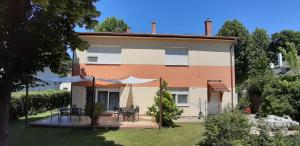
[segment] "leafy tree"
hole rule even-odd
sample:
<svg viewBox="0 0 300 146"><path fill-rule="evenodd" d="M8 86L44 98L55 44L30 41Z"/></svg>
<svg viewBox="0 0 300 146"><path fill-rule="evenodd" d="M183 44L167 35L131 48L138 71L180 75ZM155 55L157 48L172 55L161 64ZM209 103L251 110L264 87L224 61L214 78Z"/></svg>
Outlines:
<svg viewBox="0 0 300 146"><path fill-rule="evenodd" d="M162 107L163 111L162 118L162 126L166 127L173 126L174 126L174 124L173 120L180 118L180 116L183 112L183 110L177 107L173 97L170 93L167 88L167 83L164 81L163 80L162 87ZM159 121L160 115L159 109L160 103L160 93L158 90L157 95L154 99L154 104L150 107L148 107L148 111L147 114L155 117L157 122Z"/></svg>
<svg viewBox="0 0 300 146"><path fill-rule="evenodd" d="M290 68L295 72L299 74L300 64L299 60L298 59L298 52L295 45L292 43L286 42L285 44L287 48L285 49L281 47L278 48L280 52L282 52L286 61L287 61ZM289 50L289 52L286 51Z"/></svg>
<svg viewBox="0 0 300 146"><path fill-rule="evenodd" d="M279 51L278 48L281 47L287 49L288 49L286 45L287 42L292 43L294 43L298 52L300 52L300 32L291 30L283 30L283 31L276 33L272 34L271 42L270 46L268 50L268 55L271 60L274 61L276 60L276 55ZM291 50L285 50L288 52ZM298 55L300 55L299 53Z"/></svg>
<svg viewBox="0 0 300 146"><path fill-rule="evenodd" d="M242 23L235 19L236 20L229 21L231 20L226 21L219 31L217 35L220 36L225 36L238 37L237 43L234 46L235 67L235 70L237 83L241 83L248 78L249 74L249 62L248 53L245 49L249 48L250 34L248 30L246 28Z"/></svg>
<svg viewBox="0 0 300 146"><path fill-rule="evenodd" d="M269 65L269 60L266 52L268 48L270 43L268 34L267 33L264 29L261 29L257 28L251 35L250 43L249 49L246 50L248 55L249 67L249 75L251 76L255 76L259 75L264 74L271 71Z"/></svg>
<svg viewBox="0 0 300 146"><path fill-rule="evenodd" d="M50 0L2 0L0 8L0 114L0 145L7 146L8 144L8 130L9 124L8 120L9 110L9 103L11 99L11 92L22 88L26 82L33 83L33 74L39 71L43 71L43 67L49 67L54 72L61 72L61 62L65 61L68 57L67 48L84 50L88 47L88 43L81 40L78 36L74 29L77 25L81 27L85 26L88 29L92 29L97 22L96 19L100 14L93 5L97 0L87 0L83 1L79 0L64 1Z"/></svg>
<svg viewBox="0 0 300 146"><path fill-rule="evenodd" d="M110 17L112 18L106 18L105 21L98 23L99 24L95 26L94 31L97 32L125 32L128 26L123 20L120 20L115 17Z"/></svg>

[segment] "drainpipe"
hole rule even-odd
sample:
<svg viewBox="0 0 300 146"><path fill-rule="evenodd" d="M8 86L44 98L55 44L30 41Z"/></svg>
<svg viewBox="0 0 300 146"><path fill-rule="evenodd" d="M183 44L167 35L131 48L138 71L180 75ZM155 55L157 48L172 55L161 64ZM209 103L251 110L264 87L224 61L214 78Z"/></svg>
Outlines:
<svg viewBox="0 0 300 146"><path fill-rule="evenodd" d="M236 38L235 41L235 43L231 45L230 50L230 62L231 70L230 68L231 80L231 106L233 110L234 106L234 102L233 104L234 97L233 84L234 81L233 80L233 72L234 74L233 68L234 70L233 65L233 56L234 58L233 54L234 56L233 50L234 52L234 46L236 42Z"/></svg>

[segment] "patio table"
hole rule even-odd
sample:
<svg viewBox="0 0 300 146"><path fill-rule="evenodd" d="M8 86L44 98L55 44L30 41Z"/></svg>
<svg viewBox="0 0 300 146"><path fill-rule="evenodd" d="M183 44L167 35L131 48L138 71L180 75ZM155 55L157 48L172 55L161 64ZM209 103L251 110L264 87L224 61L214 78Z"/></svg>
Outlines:
<svg viewBox="0 0 300 146"><path fill-rule="evenodd" d="M68 117L72 119L72 116L79 116L79 121L81 120L82 112L82 108L78 108L74 107L73 108L65 107L61 107L63 108L59 108L58 111L59 115L58 116L58 120L60 121L63 115L64 116L70 116Z"/></svg>

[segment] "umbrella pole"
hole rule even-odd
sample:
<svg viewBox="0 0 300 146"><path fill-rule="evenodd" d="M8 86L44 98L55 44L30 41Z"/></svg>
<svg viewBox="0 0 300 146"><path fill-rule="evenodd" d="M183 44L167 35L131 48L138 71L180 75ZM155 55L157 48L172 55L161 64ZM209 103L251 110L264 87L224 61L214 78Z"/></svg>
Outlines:
<svg viewBox="0 0 300 146"><path fill-rule="evenodd" d="M94 110L95 96L95 77L93 77L93 91L92 102L91 100L92 104L92 108L91 119L91 128L93 125L92 120L94 116Z"/></svg>
<svg viewBox="0 0 300 146"><path fill-rule="evenodd" d="M160 97L160 101L159 105L160 103L159 108L160 115L159 122L159 129L161 129L162 125L162 79L160 76L160 86L159 93Z"/></svg>
<svg viewBox="0 0 300 146"><path fill-rule="evenodd" d="M26 89L25 102L25 126L27 129L28 125L28 93L29 87L28 82L26 82L26 86L25 89L26 87L25 91Z"/></svg>

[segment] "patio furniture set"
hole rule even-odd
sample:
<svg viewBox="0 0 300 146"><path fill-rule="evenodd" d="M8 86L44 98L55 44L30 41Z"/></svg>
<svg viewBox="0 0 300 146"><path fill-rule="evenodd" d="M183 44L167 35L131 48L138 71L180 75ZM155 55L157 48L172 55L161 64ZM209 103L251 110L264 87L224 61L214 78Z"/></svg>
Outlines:
<svg viewBox="0 0 300 146"><path fill-rule="evenodd" d="M117 117L117 121L120 121L120 116L122 116L122 119L123 121L133 119L131 120L135 121L139 120L139 106L134 107L136 108L130 107L125 107L115 108L115 111L117 111L113 113L114 115L113 114L114 120L116 115Z"/></svg>
<svg viewBox="0 0 300 146"><path fill-rule="evenodd" d="M114 108L114 112L112 113L113 115L113 119L118 121L119 123L121 119L123 120L121 121L131 120L135 121L139 120L139 106L134 107L136 108L130 107L126 107ZM58 116L58 121L61 121L63 116L68 116L71 120L74 116L77 117L80 122L82 120L82 116L85 116L85 113L83 109L75 106L70 106L72 107L64 107L57 109ZM52 119L52 114L51 116L51 121ZM121 116L122 118L120 118Z"/></svg>

